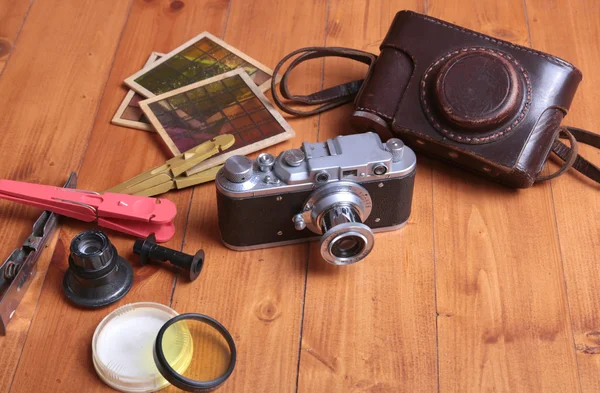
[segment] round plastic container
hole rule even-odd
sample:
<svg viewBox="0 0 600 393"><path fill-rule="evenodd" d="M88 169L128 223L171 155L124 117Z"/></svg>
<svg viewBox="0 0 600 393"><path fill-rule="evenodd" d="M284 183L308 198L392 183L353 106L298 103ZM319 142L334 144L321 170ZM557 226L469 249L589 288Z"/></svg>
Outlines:
<svg viewBox="0 0 600 393"><path fill-rule="evenodd" d="M94 334L92 342L93 363L99 377L108 385L115 389L125 392L153 392L164 388L170 384L161 374L156 365L153 354L154 343L160 330L169 320L179 315L176 311L164 305L150 302L142 302L125 305L113 311L100 322ZM184 324L179 324L176 329L169 329L169 334L162 338L170 344L163 346L168 353L172 368L180 374L185 372L191 362L193 353L193 343L189 331Z"/></svg>

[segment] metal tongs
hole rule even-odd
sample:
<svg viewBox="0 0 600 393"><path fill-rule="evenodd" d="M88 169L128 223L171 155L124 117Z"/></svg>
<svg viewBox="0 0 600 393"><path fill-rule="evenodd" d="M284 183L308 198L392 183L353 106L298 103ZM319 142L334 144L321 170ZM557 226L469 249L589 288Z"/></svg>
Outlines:
<svg viewBox="0 0 600 393"><path fill-rule="evenodd" d="M44 209L57 214L77 219L86 222L96 222L100 226L140 237L146 237L154 232L158 242L165 242L172 238L175 232L173 221L177 211L174 203L166 199L162 199L111 193L100 194L96 192L27 183L8 180L0 180L0 198Z"/></svg>
<svg viewBox="0 0 600 393"><path fill-rule="evenodd" d="M0 335L6 335L7 326L26 291L32 278L36 271L36 264L43 249L57 228L57 215L48 211L44 211L33 226L33 230L20 248L15 249L5 261L0 266ZM64 187L69 188L75 187L77 182L77 177L75 173L71 173L70 177Z"/></svg>

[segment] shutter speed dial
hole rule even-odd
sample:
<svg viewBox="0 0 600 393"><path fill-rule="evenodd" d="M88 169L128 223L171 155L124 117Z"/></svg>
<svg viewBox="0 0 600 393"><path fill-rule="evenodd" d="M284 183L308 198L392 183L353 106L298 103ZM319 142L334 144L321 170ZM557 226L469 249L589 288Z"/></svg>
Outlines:
<svg viewBox="0 0 600 393"><path fill-rule="evenodd" d="M242 183L250 179L252 175L253 171L253 166L252 161L248 158L244 156L233 156L226 160L224 167L224 174L226 178L230 181L234 183Z"/></svg>

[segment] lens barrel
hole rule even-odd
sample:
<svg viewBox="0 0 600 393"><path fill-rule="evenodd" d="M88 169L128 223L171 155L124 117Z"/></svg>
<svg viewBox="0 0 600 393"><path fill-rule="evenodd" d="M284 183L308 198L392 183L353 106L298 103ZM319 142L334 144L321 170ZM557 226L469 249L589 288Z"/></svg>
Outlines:
<svg viewBox="0 0 600 393"><path fill-rule="evenodd" d="M346 265L358 262L368 255L371 251L374 245L374 237L370 228L362 223L361 217L355 205L338 204L334 206L325 212L321 220L321 226L324 233L321 239L321 253L323 258L328 262L337 265Z"/></svg>
<svg viewBox="0 0 600 393"><path fill-rule="evenodd" d="M293 218L297 229L303 229L304 225L313 232L322 235L320 251L324 260L335 265L346 265L358 262L370 253L374 245L374 235L370 228L363 223L368 217L371 211L372 201L367 190L358 184L352 182L342 181L324 185L313 192L306 203L304 211Z"/></svg>

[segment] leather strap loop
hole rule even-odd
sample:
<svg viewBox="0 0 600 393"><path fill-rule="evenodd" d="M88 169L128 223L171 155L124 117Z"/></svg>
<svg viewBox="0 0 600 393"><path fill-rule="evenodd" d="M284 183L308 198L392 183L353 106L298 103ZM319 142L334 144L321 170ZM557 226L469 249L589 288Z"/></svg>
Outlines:
<svg viewBox="0 0 600 393"><path fill-rule="evenodd" d="M587 177L600 184L600 168L579 155L575 153L575 159L572 167ZM600 149L600 135L589 131L573 127L564 127L570 132L577 141ZM553 152L562 159L565 161L573 150L558 140L553 144Z"/></svg>
<svg viewBox="0 0 600 393"><path fill-rule="evenodd" d="M536 180L536 182L540 182L549 180L557 177L561 175L570 169L573 165L578 155L578 148L577 141L573 135L565 128L561 127L559 130L559 134L556 141L554 143L552 148L553 152L555 147L558 143L568 149L568 151L563 159L566 162L557 171L549 175L543 176L539 176ZM562 142L558 141L558 137L560 137L560 133L566 135L569 140L571 145L570 149L565 146Z"/></svg>
<svg viewBox="0 0 600 393"><path fill-rule="evenodd" d="M569 126L565 126L566 129L574 136L577 141L600 149L600 134L593 133L589 131L574 127Z"/></svg>
<svg viewBox="0 0 600 393"><path fill-rule="evenodd" d="M566 162L558 171L551 175L538 177L537 182L548 180L556 177L562 174L572 167L587 177L600 184L600 168L585 159L578 154L577 142L584 143L600 149L600 135L589 131L573 127L561 127L559 134L552 147L552 152ZM571 147L569 147L557 139L563 134L571 141Z"/></svg>
<svg viewBox="0 0 600 393"><path fill-rule="evenodd" d="M342 105L351 102L360 90L363 80L354 81L328 88L305 96L301 95L294 95L290 94L288 86L288 79L292 70L301 63L308 60L324 57L337 57L348 58L369 65L369 72L377 57L371 53L352 49L335 47L328 48L322 47L309 47L296 50L284 57L277 65L274 70L271 87L274 101L281 110L289 114L301 116L310 116ZM305 105L311 105L324 104L311 110L303 111L293 108L282 102L277 93L276 86L278 73L286 61L299 54L301 54L292 61L287 69L283 74L280 84L280 89L281 96L293 103Z"/></svg>

